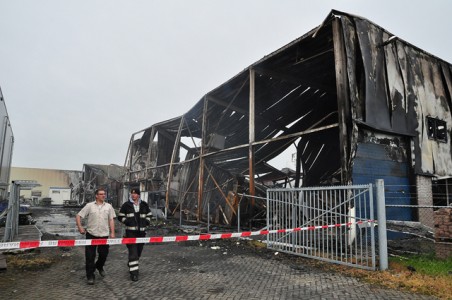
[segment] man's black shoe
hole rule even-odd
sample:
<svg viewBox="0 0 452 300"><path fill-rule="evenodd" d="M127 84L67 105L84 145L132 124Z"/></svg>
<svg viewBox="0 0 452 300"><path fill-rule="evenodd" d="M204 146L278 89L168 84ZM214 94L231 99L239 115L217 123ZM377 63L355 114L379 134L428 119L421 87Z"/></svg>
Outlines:
<svg viewBox="0 0 452 300"><path fill-rule="evenodd" d="M94 285L94 278L88 278L87 283L89 285Z"/></svg>
<svg viewBox="0 0 452 300"><path fill-rule="evenodd" d="M102 269L97 269L101 277L105 277L106 274L104 270Z"/></svg>
<svg viewBox="0 0 452 300"><path fill-rule="evenodd" d="M137 280L138 282L138 275L136 274L132 274L131 276L131 280L136 282Z"/></svg>

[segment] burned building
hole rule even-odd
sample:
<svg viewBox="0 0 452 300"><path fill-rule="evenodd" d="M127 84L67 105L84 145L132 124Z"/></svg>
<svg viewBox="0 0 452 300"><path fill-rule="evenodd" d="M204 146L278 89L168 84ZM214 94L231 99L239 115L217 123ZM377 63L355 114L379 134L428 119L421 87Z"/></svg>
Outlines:
<svg viewBox="0 0 452 300"><path fill-rule="evenodd" d="M169 215L180 212L188 218L216 221L220 223L232 223L236 218L240 201L241 217L247 219L259 218L265 207L265 187L260 178L278 178L278 171L267 163L291 145L296 145L296 172L291 177L295 186L341 185L371 183L380 178L385 180L387 193L396 193L395 204L433 204L432 184L442 180L449 186L448 178L452 175L451 126L452 65L426 52L383 29L365 18L333 10L318 27L254 63L231 79L206 94L184 115L151 126L132 135L126 161L126 184L139 184L147 200L156 200ZM396 219L399 214L408 214L407 219L420 219L413 210L387 210Z"/></svg>
<svg viewBox="0 0 452 300"><path fill-rule="evenodd" d="M94 194L96 189L101 188L105 189L107 196L106 201L112 204L116 208L120 207L123 202L123 187L122 180L125 173L124 167L119 166L112 164L108 165L90 164L83 164L82 179L78 184L71 186L73 198L79 203L82 204L95 200Z"/></svg>

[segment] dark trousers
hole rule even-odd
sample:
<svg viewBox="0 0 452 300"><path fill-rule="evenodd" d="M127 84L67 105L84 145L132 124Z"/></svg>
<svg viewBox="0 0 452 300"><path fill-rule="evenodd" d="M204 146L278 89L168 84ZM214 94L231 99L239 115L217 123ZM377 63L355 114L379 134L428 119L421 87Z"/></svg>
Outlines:
<svg viewBox="0 0 452 300"><path fill-rule="evenodd" d="M145 244L141 243L139 244L128 244L126 245L128 249L128 265L130 274L134 275L138 275L139 271L139 259L141 255L144 245ZM126 230L126 237L129 238L135 238L142 237L146 236L144 232L132 231Z"/></svg>
<svg viewBox="0 0 452 300"><path fill-rule="evenodd" d="M95 246L85 246L86 273L87 278L95 278L94 273L96 268L99 269L103 269L105 263L109 252L109 245L98 245L100 246L94 245ZM105 239L109 237L98 237L94 236L87 232L86 233L86 239ZM96 257L96 251L97 249L98 256L97 261L95 261Z"/></svg>

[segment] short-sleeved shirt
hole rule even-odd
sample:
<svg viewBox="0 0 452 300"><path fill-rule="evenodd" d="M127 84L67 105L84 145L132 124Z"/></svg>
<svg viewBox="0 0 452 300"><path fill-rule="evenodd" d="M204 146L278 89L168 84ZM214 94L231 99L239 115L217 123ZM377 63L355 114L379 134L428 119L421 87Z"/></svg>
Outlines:
<svg viewBox="0 0 452 300"><path fill-rule="evenodd" d="M117 216L111 204L105 202L101 205L99 205L94 201L87 204L78 214L82 218L87 218L87 223L86 230L92 235L98 237L105 237L109 236L109 221Z"/></svg>

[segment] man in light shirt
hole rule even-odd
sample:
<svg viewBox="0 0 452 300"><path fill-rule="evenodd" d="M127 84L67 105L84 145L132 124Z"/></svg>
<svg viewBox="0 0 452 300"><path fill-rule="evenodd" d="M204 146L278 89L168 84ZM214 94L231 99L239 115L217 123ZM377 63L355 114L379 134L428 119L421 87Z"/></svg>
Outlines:
<svg viewBox="0 0 452 300"><path fill-rule="evenodd" d="M111 204L105 202L106 194L105 189L100 188L95 191L95 201L88 203L76 216L76 224L80 233L86 235L86 239L100 239L115 238L115 232L114 219L116 216L115 212ZM109 245L91 245L85 247L86 274L89 285L93 285L95 278L94 273L96 269L103 278L105 275L104 267L109 251ZM81 219L86 219L86 226L82 227ZM96 261L96 251L97 249L98 257Z"/></svg>

